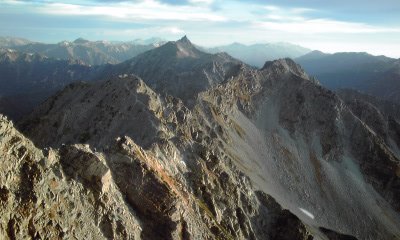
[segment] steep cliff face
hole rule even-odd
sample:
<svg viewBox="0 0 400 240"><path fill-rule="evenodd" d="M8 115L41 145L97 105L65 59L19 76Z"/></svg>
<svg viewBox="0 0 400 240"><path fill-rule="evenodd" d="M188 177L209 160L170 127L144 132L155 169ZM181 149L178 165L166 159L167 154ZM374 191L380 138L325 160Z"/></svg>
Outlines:
<svg viewBox="0 0 400 240"><path fill-rule="evenodd" d="M354 90L343 89L338 91L339 96L359 119L368 125L378 138L385 142L397 155L400 154L400 105L373 97Z"/></svg>

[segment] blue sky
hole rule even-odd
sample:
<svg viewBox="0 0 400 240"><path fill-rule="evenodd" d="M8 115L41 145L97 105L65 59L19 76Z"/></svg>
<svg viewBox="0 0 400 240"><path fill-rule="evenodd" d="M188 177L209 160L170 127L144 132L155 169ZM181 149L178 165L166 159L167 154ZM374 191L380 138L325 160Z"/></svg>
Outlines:
<svg viewBox="0 0 400 240"><path fill-rule="evenodd" d="M380 54L400 58L400 0L365 1L357 0L273 0L269 1L253 0L246 1L202 0L133 0L129 1L111 0L61 0L57 1L47 0L26 1L18 0L0 0L0 35L23 37L37 41L56 42L63 40L72 40L81 37L91 40L131 40L139 38L161 37L170 40L175 40L186 34L196 45L213 46L237 42L248 44L271 42L289 42L327 52L350 51L365 51L376 55Z"/></svg>

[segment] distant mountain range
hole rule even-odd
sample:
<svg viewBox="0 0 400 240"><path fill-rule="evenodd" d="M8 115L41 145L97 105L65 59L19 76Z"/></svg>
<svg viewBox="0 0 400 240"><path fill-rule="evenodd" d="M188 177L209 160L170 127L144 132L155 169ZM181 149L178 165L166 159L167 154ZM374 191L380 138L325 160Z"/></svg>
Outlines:
<svg viewBox="0 0 400 240"><path fill-rule="evenodd" d="M231 43L233 44L207 49L205 50L212 53L225 52L234 57L250 65L258 67L262 67L266 61L276 60L282 58L296 58L311 52L311 50L300 46L288 43L274 43L260 44L246 45L239 43Z"/></svg>
<svg viewBox="0 0 400 240"><path fill-rule="evenodd" d="M120 63L144 52L163 45L166 41L160 38L140 39L125 42L91 41L79 38L74 41L63 41L56 44L50 44L34 42L26 39L7 37L0 37L0 48L12 48L19 51L30 53L39 53L48 57L63 59L71 59L80 60L89 65L115 64ZM239 43L209 48L196 46L203 51L211 53L220 53L224 52L250 65L257 67L262 67L265 62L281 58L295 58L311 52L311 50L300 46L288 43L273 43L246 45Z"/></svg>
<svg viewBox="0 0 400 240"><path fill-rule="evenodd" d="M25 53L14 50L6 49L0 49L0 105L2 105L3 113L5 113L13 118L17 118L29 112L35 106L55 92L70 83L80 80L90 80L96 73L97 68L89 66L78 60L68 60L54 59L35 53Z"/></svg>
<svg viewBox="0 0 400 240"><path fill-rule="evenodd" d="M119 42L97 41L91 41L79 38L72 42L68 41L63 41L56 44L51 44L32 42L27 40L14 38L0 38L0 48L11 48L22 52L31 53L37 53L52 58L68 60L69 59L79 60L89 65L93 65L114 64L122 62L148 50L152 49L161 45L165 42L161 39L136 40L129 42Z"/></svg>
<svg viewBox="0 0 400 240"><path fill-rule="evenodd" d="M375 56L365 53L342 53L328 54L317 51L314 51L296 59L296 61L304 68L307 73L316 77L322 85L333 90L344 88L349 88L361 91L373 95L377 97L395 102L400 104L400 60L381 56Z"/></svg>
<svg viewBox="0 0 400 240"><path fill-rule="evenodd" d="M0 36L0 48L11 48L20 46L25 45L32 43L34 43L31 41L23 38L9 37L4 37Z"/></svg>

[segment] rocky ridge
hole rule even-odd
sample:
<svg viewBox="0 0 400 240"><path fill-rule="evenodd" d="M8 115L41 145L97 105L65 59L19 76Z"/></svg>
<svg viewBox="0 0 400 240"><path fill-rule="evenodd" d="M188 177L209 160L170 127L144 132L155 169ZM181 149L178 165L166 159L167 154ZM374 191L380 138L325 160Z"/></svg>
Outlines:
<svg viewBox="0 0 400 240"><path fill-rule="evenodd" d="M197 94L226 80L234 69L241 64L239 61L224 53L213 54L205 53L199 50L191 43L186 36L179 40L174 42L169 42L160 47L144 53L132 59L120 64L110 67L100 74L100 78L116 76L123 74L134 74L140 77L150 88L159 93L165 95L170 95L182 99L188 107L194 105Z"/></svg>

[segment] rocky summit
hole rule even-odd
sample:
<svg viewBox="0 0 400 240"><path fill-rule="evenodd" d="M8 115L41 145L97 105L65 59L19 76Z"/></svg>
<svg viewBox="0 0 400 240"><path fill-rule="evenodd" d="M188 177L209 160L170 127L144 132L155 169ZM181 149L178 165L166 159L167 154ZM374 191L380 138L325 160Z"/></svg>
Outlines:
<svg viewBox="0 0 400 240"><path fill-rule="evenodd" d="M199 93L226 80L238 67L242 63L225 53L210 54L200 51L189 40L186 36L177 41L167 43L157 48L139 55L123 63L108 67L103 72L99 74L99 80L105 77L116 76L123 74L134 74L142 78L148 86L157 92L163 95L167 94L179 98L184 101L187 106L193 106L197 95Z"/></svg>
<svg viewBox="0 0 400 240"><path fill-rule="evenodd" d="M367 239L400 239L400 168L398 115L392 106L354 94L337 94L321 86L315 79L308 76L299 65L288 58L267 62L259 70L223 54L208 54L197 50L185 36L180 40L166 44L106 70L102 81L73 83L48 99L15 126L4 117L0 117L0 211L2 218L0 225L0 238L9 239L256 239L324 240Z"/></svg>

